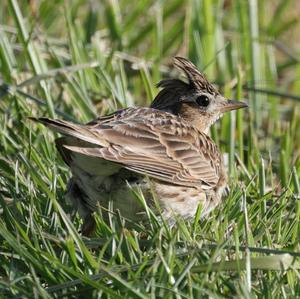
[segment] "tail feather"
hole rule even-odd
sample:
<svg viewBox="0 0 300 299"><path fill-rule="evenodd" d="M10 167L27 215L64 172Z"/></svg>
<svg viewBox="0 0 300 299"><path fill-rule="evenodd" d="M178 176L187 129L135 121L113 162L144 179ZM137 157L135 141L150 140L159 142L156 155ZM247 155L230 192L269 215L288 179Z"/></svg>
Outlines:
<svg viewBox="0 0 300 299"><path fill-rule="evenodd" d="M89 128L82 125L76 124L66 121L53 119L45 118L44 117L40 118L29 117L30 120L40 123L44 125L52 130L62 134L62 135L74 137L86 142L97 145L102 146L106 146L107 142L101 139L99 135L97 135L89 130Z"/></svg>
<svg viewBox="0 0 300 299"><path fill-rule="evenodd" d="M34 118L30 117L30 119L36 122L41 123L51 129L60 133L65 136L55 139L56 146L63 160L72 170L73 173L76 169L80 169L91 175L102 176L109 176L119 171L121 167L115 163L101 159L101 157L94 157L85 155L82 153L75 152L68 148L68 146L78 147L83 150L86 148L99 148L106 147L107 141L103 140L100 135L91 131L88 125L79 125L65 121L45 118Z"/></svg>

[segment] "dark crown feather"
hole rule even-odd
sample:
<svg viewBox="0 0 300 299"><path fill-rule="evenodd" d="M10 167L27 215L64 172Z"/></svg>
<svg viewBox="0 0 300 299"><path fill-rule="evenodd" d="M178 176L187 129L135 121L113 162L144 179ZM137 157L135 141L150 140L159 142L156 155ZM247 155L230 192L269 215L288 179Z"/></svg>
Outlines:
<svg viewBox="0 0 300 299"><path fill-rule="evenodd" d="M162 88L158 94L155 98L150 107L155 109L164 110L172 113L177 114L176 111L180 108L181 102L181 97L194 90L204 90L208 92L213 94L217 94L219 92L208 81L203 74L199 72L194 64L185 58L176 56L178 57L174 57L174 66L183 71L186 76L189 82L187 83L179 79L165 79L160 81L156 86Z"/></svg>

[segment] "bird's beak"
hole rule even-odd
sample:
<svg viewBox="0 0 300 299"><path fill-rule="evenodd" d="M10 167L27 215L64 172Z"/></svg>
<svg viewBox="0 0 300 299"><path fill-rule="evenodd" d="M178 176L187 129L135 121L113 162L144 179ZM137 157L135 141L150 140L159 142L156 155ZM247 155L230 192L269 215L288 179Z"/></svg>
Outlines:
<svg viewBox="0 0 300 299"><path fill-rule="evenodd" d="M225 104L220 109L222 113L233 110L236 110L241 108L245 108L250 107L245 102L233 100L227 100Z"/></svg>

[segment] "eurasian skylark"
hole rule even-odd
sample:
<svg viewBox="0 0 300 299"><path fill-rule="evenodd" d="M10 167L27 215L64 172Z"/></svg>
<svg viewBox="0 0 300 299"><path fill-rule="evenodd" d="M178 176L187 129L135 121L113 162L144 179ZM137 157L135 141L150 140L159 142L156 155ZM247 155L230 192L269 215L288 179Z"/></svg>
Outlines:
<svg viewBox="0 0 300 299"><path fill-rule="evenodd" d="M162 89L156 97L150 107L137 107L120 110L110 115L101 117L85 125L75 124L67 121L39 118L35 120L65 136L56 140L57 149L65 162L71 169L73 177L69 181L66 197L71 201L84 221L82 233L88 235L94 230L95 224L92 214L99 207L108 208L108 203L112 201L114 209L119 209L123 217L136 221L143 218L143 209L137 202L130 187L140 187L147 201L151 204L155 192L163 211L162 216L171 222L174 222L174 213L188 219L195 215L198 205L202 203L202 216L207 215L221 200L227 181L222 155L213 141L207 134L211 125L227 111L247 107L243 102L227 100L207 80L189 60L178 56L174 60L174 65L185 73L188 83L177 79L162 80L158 85Z"/></svg>

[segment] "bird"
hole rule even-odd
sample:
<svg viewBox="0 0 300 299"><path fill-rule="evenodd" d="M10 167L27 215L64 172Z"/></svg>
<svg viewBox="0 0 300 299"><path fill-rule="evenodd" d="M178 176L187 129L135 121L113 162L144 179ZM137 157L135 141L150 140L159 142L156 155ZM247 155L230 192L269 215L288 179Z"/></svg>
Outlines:
<svg viewBox="0 0 300 299"><path fill-rule="evenodd" d="M201 217L205 217L220 203L227 184L227 175L221 152L209 135L209 129L225 112L248 107L245 102L227 99L206 78L191 61L183 57L175 56L173 65L186 76L184 80L173 78L161 80L158 84L160 90L149 107L131 107L119 110L106 116L101 116L85 124L78 124L63 120L40 117L31 119L61 134L55 141L57 149L65 163L71 168L72 176L68 183L65 198L70 201L83 220L81 234L88 237L95 231L96 225L93 213L100 208L107 211L111 206L114 211L118 209L124 218L135 223L145 218L145 210L136 200L133 190L141 191L147 203L152 207L154 198L156 198L161 209L161 215L168 223L172 224L179 215L184 219L193 219L200 203L202 207Z"/></svg>

